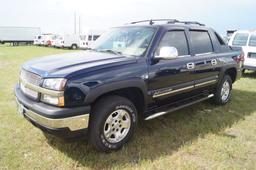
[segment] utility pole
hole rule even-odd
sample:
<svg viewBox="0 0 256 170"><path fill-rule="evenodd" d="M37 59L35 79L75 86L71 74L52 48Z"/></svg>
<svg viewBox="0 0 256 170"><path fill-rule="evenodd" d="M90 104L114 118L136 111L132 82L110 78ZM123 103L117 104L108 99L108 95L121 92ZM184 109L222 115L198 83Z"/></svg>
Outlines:
<svg viewBox="0 0 256 170"><path fill-rule="evenodd" d="M74 34L76 34L76 11L74 14Z"/></svg>
<svg viewBox="0 0 256 170"><path fill-rule="evenodd" d="M81 35L81 16L79 14L79 35Z"/></svg>

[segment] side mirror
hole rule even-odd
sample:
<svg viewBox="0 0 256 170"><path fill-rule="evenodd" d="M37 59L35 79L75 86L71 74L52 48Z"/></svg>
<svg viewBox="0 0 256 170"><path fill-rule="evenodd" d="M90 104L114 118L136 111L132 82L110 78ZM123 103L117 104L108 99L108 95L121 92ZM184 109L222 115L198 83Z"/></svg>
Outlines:
<svg viewBox="0 0 256 170"><path fill-rule="evenodd" d="M178 57L178 50L174 47L161 47L160 52L158 56L155 56L155 59L159 59L168 60L174 59Z"/></svg>

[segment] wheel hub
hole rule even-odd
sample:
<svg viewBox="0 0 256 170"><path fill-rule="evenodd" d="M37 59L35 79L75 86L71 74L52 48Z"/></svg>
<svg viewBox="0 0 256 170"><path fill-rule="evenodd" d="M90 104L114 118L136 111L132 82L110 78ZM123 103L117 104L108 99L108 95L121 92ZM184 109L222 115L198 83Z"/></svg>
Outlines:
<svg viewBox="0 0 256 170"><path fill-rule="evenodd" d="M221 91L221 98L224 102L225 101L228 99L230 92L230 85L228 81L225 81L223 84Z"/></svg>
<svg viewBox="0 0 256 170"><path fill-rule="evenodd" d="M131 119L129 114L126 110L122 109L118 109L110 114L106 121L104 125L104 135L106 140L111 143L115 143L119 142L125 138L128 133L130 129L131 123Z"/></svg>

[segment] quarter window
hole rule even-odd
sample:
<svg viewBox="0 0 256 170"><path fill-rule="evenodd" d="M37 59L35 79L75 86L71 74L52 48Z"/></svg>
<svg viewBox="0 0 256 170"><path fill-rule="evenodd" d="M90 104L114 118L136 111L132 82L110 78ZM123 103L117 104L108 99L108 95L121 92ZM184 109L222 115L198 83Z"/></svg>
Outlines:
<svg viewBox="0 0 256 170"><path fill-rule="evenodd" d="M191 42L192 48L195 54L199 54L213 52L213 48L211 40L209 35L207 31L190 31Z"/></svg>
<svg viewBox="0 0 256 170"><path fill-rule="evenodd" d="M157 54L158 56L161 48L162 47L175 47L178 51L179 56L189 55L188 45L185 33L184 31L170 31L166 33L162 39L157 50Z"/></svg>

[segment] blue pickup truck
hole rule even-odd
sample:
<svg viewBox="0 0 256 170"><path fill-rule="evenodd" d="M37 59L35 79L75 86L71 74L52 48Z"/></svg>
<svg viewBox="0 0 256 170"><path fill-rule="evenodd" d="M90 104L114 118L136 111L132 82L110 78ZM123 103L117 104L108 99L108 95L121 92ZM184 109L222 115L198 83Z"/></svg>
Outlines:
<svg viewBox="0 0 256 170"><path fill-rule="evenodd" d="M223 105L230 101L232 85L241 75L241 67L243 63L243 54L240 49L227 46L215 31L198 22L187 22L168 19L166 20L149 20L134 22L124 26L112 28L101 36L89 50L43 57L29 61L21 67L19 83L15 87L16 99L20 113L35 126L46 132L64 138L72 138L78 136L87 136L91 144L99 151L108 152L119 149L131 138L135 131L138 120L150 120L182 108L211 98L216 104Z"/></svg>

